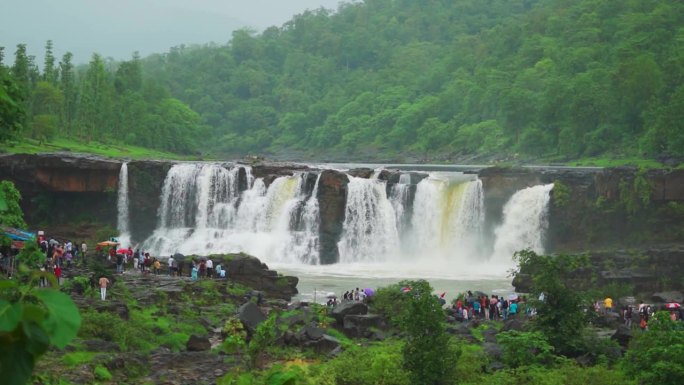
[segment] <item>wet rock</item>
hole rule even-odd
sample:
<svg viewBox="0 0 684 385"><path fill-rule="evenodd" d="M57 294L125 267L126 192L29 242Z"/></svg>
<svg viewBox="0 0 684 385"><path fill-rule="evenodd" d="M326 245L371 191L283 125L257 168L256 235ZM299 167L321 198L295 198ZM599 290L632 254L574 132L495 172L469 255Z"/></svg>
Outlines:
<svg viewBox="0 0 684 385"><path fill-rule="evenodd" d="M317 195L319 202L320 222L320 260L321 264L329 264L336 263L339 258L339 251L336 244L340 240L345 216L346 196L349 179L346 174L335 170L323 170L320 175L319 189Z"/></svg>
<svg viewBox="0 0 684 385"><path fill-rule="evenodd" d="M262 322L266 320L266 316L260 310L257 305L251 302L247 302L241 306L238 310L239 315L238 316L240 320L244 326L250 334L254 333L258 325Z"/></svg>
<svg viewBox="0 0 684 385"><path fill-rule="evenodd" d="M384 320L384 318L378 315L370 314L360 314L358 315L345 315L343 321L343 329L346 335L352 338L370 338L373 334L373 329L382 329L386 327Z"/></svg>
<svg viewBox="0 0 684 385"><path fill-rule="evenodd" d="M493 360L500 360L503 354L503 350L501 346L495 343L487 342L482 345L482 347L484 352Z"/></svg>
<svg viewBox="0 0 684 385"><path fill-rule="evenodd" d="M525 329L525 323L521 319L515 318L513 319L509 319L504 322L504 327L503 325L502 331L509 331L513 330L518 331L524 331Z"/></svg>
<svg viewBox="0 0 684 385"><path fill-rule="evenodd" d="M195 335L191 335L189 339L186 344L186 350L196 352L201 351L206 351L211 349L211 344L208 338Z"/></svg>
<svg viewBox="0 0 684 385"><path fill-rule="evenodd" d="M679 291L670 291L666 292L653 293L652 300L656 302L663 302L661 303L674 302L680 303L684 302L684 294Z"/></svg>
<svg viewBox="0 0 684 385"><path fill-rule="evenodd" d="M615 332L610 338L616 341L621 347L627 348L633 336L630 328L620 324Z"/></svg>
<svg viewBox="0 0 684 385"><path fill-rule="evenodd" d="M343 325L345 316L352 315L364 315L368 313L368 306L362 302L352 301L347 301L349 302L344 302L337 306L332 310L331 315L336 321L338 325Z"/></svg>
<svg viewBox="0 0 684 385"><path fill-rule="evenodd" d="M316 353L321 354L329 354L340 346L340 342L335 338L328 335L324 335L321 339L308 341L302 345L307 348L313 348Z"/></svg>
<svg viewBox="0 0 684 385"><path fill-rule="evenodd" d="M277 272L273 270L269 270L268 266L255 257L244 254L236 254L230 261L223 265L227 268L229 280L234 281L259 291L263 292L266 297L271 297L279 299L289 300L298 292L296 288L298 281L298 277L286 276L279 276Z"/></svg>
<svg viewBox="0 0 684 385"><path fill-rule="evenodd" d="M320 328L308 325L304 327L297 333L296 337L299 342L303 344L309 341L314 340L318 340L324 337L324 330Z"/></svg>

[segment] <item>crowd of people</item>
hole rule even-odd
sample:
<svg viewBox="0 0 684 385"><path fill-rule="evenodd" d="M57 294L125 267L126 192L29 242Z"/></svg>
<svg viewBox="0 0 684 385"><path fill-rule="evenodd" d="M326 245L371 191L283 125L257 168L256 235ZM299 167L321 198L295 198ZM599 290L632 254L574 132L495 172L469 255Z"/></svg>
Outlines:
<svg viewBox="0 0 684 385"><path fill-rule="evenodd" d="M179 254L172 255L165 261L150 255L150 253L139 249L134 250L130 247L117 250L113 245L108 252L108 260L116 263L116 272L122 275L132 264L132 269L144 275L151 274L157 275L184 276L184 271L193 280L197 280L205 278L226 278L227 274L227 270L220 264L215 264L211 258L192 258L189 263L185 263L185 257Z"/></svg>
<svg viewBox="0 0 684 385"><path fill-rule="evenodd" d="M506 320L515 317L519 314L533 315L535 311L533 308L527 306L527 301L525 296L512 295L506 298L495 295L488 296L487 294L479 293L474 294L469 290L461 294L453 301L450 309L450 313L460 318L466 323L470 320L476 319L489 320Z"/></svg>

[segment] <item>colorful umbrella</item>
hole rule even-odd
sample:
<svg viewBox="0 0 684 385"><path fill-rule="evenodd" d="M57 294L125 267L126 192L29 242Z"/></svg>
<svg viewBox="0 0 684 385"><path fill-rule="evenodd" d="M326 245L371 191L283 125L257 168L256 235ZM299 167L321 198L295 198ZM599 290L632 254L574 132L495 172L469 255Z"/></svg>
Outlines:
<svg viewBox="0 0 684 385"><path fill-rule="evenodd" d="M674 302L670 303L668 303L664 306L668 309L678 309L682 306L678 303Z"/></svg>

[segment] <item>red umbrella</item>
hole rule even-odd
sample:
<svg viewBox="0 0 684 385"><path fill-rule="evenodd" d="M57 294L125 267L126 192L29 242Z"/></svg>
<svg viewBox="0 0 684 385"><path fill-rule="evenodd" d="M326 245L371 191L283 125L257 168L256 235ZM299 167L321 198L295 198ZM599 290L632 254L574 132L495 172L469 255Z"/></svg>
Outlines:
<svg viewBox="0 0 684 385"><path fill-rule="evenodd" d="M664 306L668 309L679 309L681 305L679 303L673 302L672 303L668 303Z"/></svg>

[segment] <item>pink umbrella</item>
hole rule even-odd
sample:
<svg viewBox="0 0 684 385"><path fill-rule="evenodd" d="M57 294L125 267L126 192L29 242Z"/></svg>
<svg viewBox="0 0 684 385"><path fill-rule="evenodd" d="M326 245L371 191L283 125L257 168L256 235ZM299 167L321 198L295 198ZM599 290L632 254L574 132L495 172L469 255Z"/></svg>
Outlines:
<svg viewBox="0 0 684 385"><path fill-rule="evenodd" d="M673 302L672 303L668 303L664 306L668 309L679 309L681 305L679 303Z"/></svg>

